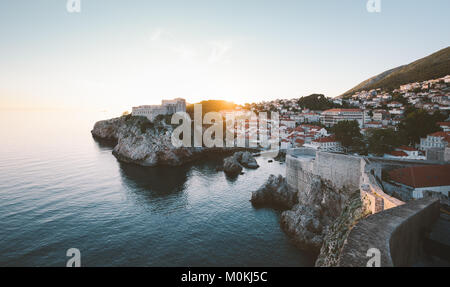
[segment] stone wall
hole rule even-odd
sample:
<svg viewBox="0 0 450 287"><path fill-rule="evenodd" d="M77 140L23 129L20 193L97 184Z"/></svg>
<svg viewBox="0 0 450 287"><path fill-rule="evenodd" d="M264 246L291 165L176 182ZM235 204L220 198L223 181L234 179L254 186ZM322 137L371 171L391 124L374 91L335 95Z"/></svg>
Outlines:
<svg viewBox="0 0 450 287"><path fill-rule="evenodd" d="M314 173L324 179L331 181L336 188L340 189L344 187L355 190L359 189L361 170L361 157L339 154L323 152L317 152L314 168Z"/></svg>
<svg viewBox="0 0 450 287"><path fill-rule="evenodd" d="M344 244L339 260L339 266L361 267L365 267L372 256L367 252L372 248L376 248L380 253L380 263L382 267L397 266L410 266L415 263L422 252L423 237L425 232L439 217L440 209L439 200L435 198L426 198L418 200L412 201L400 206L373 215L359 221L351 231Z"/></svg>
<svg viewBox="0 0 450 287"><path fill-rule="evenodd" d="M288 184L291 188L301 191L302 185L310 181L312 175L321 177L324 180L331 182L336 189L346 188L352 190L359 190L361 170L361 157L339 154L323 152L316 152L315 150L303 148L288 152L286 159L287 167L286 173Z"/></svg>

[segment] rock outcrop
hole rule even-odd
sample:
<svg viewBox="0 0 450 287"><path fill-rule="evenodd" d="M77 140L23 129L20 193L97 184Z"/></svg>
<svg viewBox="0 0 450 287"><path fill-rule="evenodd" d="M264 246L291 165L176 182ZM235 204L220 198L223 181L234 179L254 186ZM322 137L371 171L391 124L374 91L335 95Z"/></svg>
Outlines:
<svg viewBox="0 0 450 287"><path fill-rule="evenodd" d="M275 177L271 175L265 184L259 189L252 193L252 197L251 202L256 206L269 206L277 208L282 207L285 211L281 214L280 223L283 230L291 237L293 241L299 248L307 250L317 255L320 251L324 241L329 232L330 227L338 218L342 217L339 222L353 222L356 217L354 210L348 211L348 205L353 206L351 199L355 194L359 197L359 192L347 190L346 188L336 189L331 182L324 180L318 176L311 176L299 190L294 192L287 186L286 181L282 176ZM330 247L325 247L323 258L332 253L327 251ZM338 230L346 230L347 225Z"/></svg>
<svg viewBox="0 0 450 287"><path fill-rule="evenodd" d="M152 123L145 117L127 115L125 116L97 122L91 132L94 138L101 140L106 140L114 142L115 146L112 153L121 161L146 166L156 166L161 165L178 166L199 158L207 153L222 154L229 154L244 148L222 148L190 147L175 147L171 141L171 135L174 128L172 125L168 124L165 118L157 118Z"/></svg>
<svg viewBox="0 0 450 287"><path fill-rule="evenodd" d="M302 190L298 192L298 203L290 210L283 212L281 216L281 225L287 234L291 235L295 244L303 249L307 249L318 255L328 228L332 223L340 214L348 198L349 192L344 190L337 190L328 182L323 180L317 176L313 176L310 181Z"/></svg>
<svg viewBox="0 0 450 287"><path fill-rule="evenodd" d="M254 207L272 207L278 209L284 210L291 209L297 202L297 196L296 192L290 191L287 186L286 179L281 176L270 175L267 181L257 190L252 193L251 201Z"/></svg>
<svg viewBox="0 0 450 287"><path fill-rule="evenodd" d="M369 215L371 213L364 206L361 200L359 193L355 192L347 202L341 214L330 226L321 246L320 253L315 264L318 267L333 267L338 266L340 255L346 239L351 230L359 220Z"/></svg>
<svg viewBox="0 0 450 287"><path fill-rule="evenodd" d="M240 160L240 164L247 168L252 169L257 169L259 166L256 160L250 152L246 151L247 152L239 152L241 155Z"/></svg>
<svg viewBox="0 0 450 287"><path fill-rule="evenodd" d="M235 153L231 156L224 159L224 162L223 169L226 174L232 176L239 174L242 171L243 167L249 168L251 169L255 169L259 167L255 159L250 152L246 151L241 151Z"/></svg>
<svg viewBox="0 0 450 287"><path fill-rule="evenodd" d="M241 165L237 159L235 155L234 155L224 159L223 170L227 175L232 176L238 175L242 170L243 169Z"/></svg>

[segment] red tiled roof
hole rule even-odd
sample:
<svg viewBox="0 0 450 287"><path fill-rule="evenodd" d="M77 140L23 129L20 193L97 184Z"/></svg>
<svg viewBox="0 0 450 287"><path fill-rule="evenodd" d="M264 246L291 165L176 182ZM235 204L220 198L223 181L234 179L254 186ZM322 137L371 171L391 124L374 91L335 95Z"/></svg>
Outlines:
<svg viewBox="0 0 450 287"><path fill-rule="evenodd" d="M417 149L411 147L405 146L400 146L398 149L409 151L417 151Z"/></svg>
<svg viewBox="0 0 450 287"><path fill-rule="evenodd" d="M304 140L300 139L296 139L297 140L294 142L298 143L303 144L306 142Z"/></svg>
<svg viewBox="0 0 450 287"><path fill-rule="evenodd" d="M395 156L402 157L404 156L408 156L408 154L403 151L392 151L390 154L390 155Z"/></svg>
<svg viewBox="0 0 450 287"><path fill-rule="evenodd" d="M442 137L446 138L446 137L450 136L450 132L446 132L440 131L438 132L436 132L429 135L429 136L438 137Z"/></svg>
<svg viewBox="0 0 450 287"><path fill-rule="evenodd" d="M438 125L441 126L445 126L450 127L450 122L438 122Z"/></svg>
<svg viewBox="0 0 450 287"><path fill-rule="evenodd" d="M330 110L326 110L322 113L335 112L361 112L361 110L359 109L328 109Z"/></svg>
<svg viewBox="0 0 450 287"><path fill-rule="evenodd" d="M420 166L416 166L398 169L393 170L388 173L392 180L416 188L427 187L442 186L446 186L450 185L450 164L445 165L438 165Z"/></svg>

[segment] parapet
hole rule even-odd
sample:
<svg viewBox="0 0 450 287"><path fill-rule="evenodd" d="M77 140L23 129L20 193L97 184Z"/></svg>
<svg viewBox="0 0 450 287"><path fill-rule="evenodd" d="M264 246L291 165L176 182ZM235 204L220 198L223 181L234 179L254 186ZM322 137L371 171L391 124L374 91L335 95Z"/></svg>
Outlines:
<svg viewBox="0 0 450 287"><path fill-rule="evenodd" d="M347 239L342 250L339 261L339 266L360 267L365 267L371 257L368 253L369 249L374 248L380 250L380 259L381 267L402 266L411 266L421 256L424 235L430 226L439 218L440 210L440 204L438 199L434 198L423 198L423 199L412 201L400 206L377 213L359 221L351 231Z"/></svg>

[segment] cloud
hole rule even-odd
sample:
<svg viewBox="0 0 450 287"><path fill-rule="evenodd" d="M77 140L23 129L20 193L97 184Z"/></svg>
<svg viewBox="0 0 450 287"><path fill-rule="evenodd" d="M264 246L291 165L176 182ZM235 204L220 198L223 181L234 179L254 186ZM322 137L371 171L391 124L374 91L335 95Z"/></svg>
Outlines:
<svg viewBox="0 0 450 287"><path fill-rule="evenodd" d="M179 59L185 62L196 62L199 64L210 64L229 63L230 57L230 52L232 48L231 42L212 41L206 41L199 43L189 43L181 42L173 33L161 28L155 28L150 35L150 46L152 49L156 49L168 52L174 54Z"/></svg>
<svg viewBox="0 0 450 287"><path fill-rule="evenodd" d="M208 59L208 63L212 64L224 62L226 63L229 62L229 53L232 47L231 43L219 42L212 42L214 43L210 43L211 51Z"/></svg>

